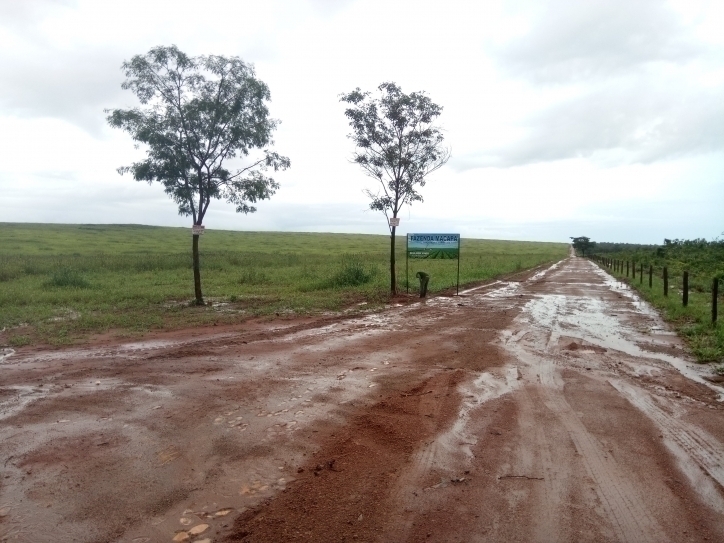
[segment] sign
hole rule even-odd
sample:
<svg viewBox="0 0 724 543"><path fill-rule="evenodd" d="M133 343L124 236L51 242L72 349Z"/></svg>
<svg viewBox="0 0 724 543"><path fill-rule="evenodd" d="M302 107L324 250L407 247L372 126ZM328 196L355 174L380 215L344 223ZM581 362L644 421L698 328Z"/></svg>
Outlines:
<svg viewBox="0 0 724 543"><path fill-rule="evenodd" d="M389 219L389 225L392 227L398 227L400 224L400 218L396 217L394 217Z"/></svg>
<svg viewBox="0 0 724 543"><path fill-rule="evenodd" d="M459 259L460 241L460 234L424 234L414 233L407 235L407 256L411 259Z"/></svg>
<svg viewBox="0 0 724 543"><path fill-rule="evenodd" d="M205 226L203 225L192 225L192 235L203 235L205 230Z"/></svg>

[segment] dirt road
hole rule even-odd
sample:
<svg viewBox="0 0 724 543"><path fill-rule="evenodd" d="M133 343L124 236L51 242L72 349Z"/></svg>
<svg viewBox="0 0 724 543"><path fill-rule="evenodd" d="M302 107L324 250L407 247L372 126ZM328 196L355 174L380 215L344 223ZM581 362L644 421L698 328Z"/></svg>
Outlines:
<svg viewBox="0 0 724 543"><path fill-rule="evenodd" d="M679 341L643 302L588 261L573 258L515 281L501 281L462 292L460 297L440 297L355 318L271 323L170 334L140 343L93 345L77 350L8 352L0 353L0 541L55 542L285 541L346 542L622 541L637 542L724 541L724 390L703 378L704 370L689 363Z"/></svg>

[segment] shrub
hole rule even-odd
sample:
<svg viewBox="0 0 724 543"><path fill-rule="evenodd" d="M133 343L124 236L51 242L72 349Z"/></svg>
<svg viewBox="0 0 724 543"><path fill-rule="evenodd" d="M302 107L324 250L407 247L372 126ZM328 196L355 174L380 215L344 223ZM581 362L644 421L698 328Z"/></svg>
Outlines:
<svg viewBox="0 0 724 543"><path fill-rule="evenodd" d="M341 268L330 278L329 287L342 287L359 286L370 282L374 277L378 270L373 266L366 266L360 258L353 255L343 257Z"/></svg>
<svg viewBox="0 0 724 543"><path fill-rule="evenodd" d="M90 287L90 283L81 275L75 270L67 268L63 268L54 272L49 280L46 284L47 286L58 287L66 287L82 289Z"/></svg>

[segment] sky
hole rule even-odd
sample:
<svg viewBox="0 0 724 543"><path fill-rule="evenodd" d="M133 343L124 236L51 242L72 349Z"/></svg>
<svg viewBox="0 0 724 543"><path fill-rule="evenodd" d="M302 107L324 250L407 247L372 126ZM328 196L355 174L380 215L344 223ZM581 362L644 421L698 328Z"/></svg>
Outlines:
<svg viewBox="0 0 724 543"><path fill-rule="evenodd" d="M478 1L274 0L199 1L0 0L0 199L3 222L118 223L191 226L160 186L139 183L115 170L145 156L128 134L108 127L104 109L136 106L134 94L122 88L121 63L156 46L174 44L189 55L215 54L241 57L271 89L270 115L279 121L273 149L291 159L291 169L274 175L282 188L254 214L240 215L224 201L213 201L204 222L208 229L389 233L383 214L371 210L363 190L376 186L351 159L354 148L339 95L357 88L372 91L382 82L394 81L406 92L423 91L444 110L437 122L453 155L444 167L431 175L421 192L425 201L402 210L400 232L455 232L473 238L567 241L570 236L586 236L599 241L660 244L663 239L716 238L724 234L724 8L722 0L562 0Z"/></svg>

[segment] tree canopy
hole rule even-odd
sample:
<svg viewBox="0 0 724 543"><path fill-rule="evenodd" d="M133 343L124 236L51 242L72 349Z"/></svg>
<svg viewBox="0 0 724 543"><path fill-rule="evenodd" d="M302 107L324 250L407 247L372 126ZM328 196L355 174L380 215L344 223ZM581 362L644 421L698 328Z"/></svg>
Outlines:
<svg viewBox="0 0 724 543"><path fill-rule="evenodd" d="M376 192L368 189L364 192L369 196L371 209L383 212L388 221L391 235L391 291L396 292L394 261L394 239L396 226L390 223L389 218L396 218L403 205L424 201L417 188L425 186L427 176L442 167L450 158L450 151L442 145L444 138L440 129L433 124L442 112L442 107L436 104L423 92L404 93L395 83L385 82L378 87L379 97L373 97L371 93L362 91L358 88L351 92L340 96L340 100L350 105L345 111L352 131L348 136L358 148L353 155L353 161L361 166L365 173L380 183Z"/></svg>
<svg viewBox="0 0 724 543"><path fill-rule="evenodd" d="M146 55L137 55L121 65L126 77L122 87L135 93L143 107L110 110L106 121L113 127L122 129L146 148L146 159L118 169L120 174L131 173L135 180L161 183L169 196L177 203L180 215L192 215L194 225L201 225L212 199L223 199L235 206L238 213L256 212L255 203L271 197L279 187L278 183L263 172L284 170L290 166L290 160L269 149L278 121L271 119L266 103L270 100L270 92L266 84L256 78L253 67L239 58L213 55L190 57L173 45L152 48ZM195 285L197 302L202 303L198 265L198 234L193 239ZM239 168L231 169L227 163L232 159L243 159ZM259 150L259 156L249 157L254 149Z"/></svg>
<svg viewBox="0 0 724 543"><path fill-rule="evenodd" d="M581 252L582 256L585 256L586 251L592 249L596 246L596 242L592 242L588 237L582 236L580 237L571 237L572 243L574 250Z"/></svg>

